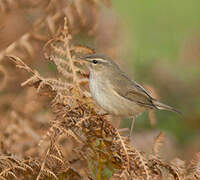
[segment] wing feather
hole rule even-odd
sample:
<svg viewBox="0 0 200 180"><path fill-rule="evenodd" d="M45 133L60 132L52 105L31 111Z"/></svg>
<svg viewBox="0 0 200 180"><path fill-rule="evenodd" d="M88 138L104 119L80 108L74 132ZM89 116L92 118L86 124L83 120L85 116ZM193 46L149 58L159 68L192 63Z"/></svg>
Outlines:
<svg viewBox="0 0 200 180"><path fill-rule="evenodd" d="M119 78L119 74L116 76L114 76L115 78L112 78L112 82L111 80L110 83L113 87L112 88L120 95L125 98L138 104L142 106L144 106L148 108L158 108L154 105L153 100L154 100L151 96L147 90L146 90L140 85L126 76L124 73L121 73ZM119 85L120 83L120 86L117 86ZM117 76L118 78L116 78ZM116 85L117 83L118 85Z"/></svg>

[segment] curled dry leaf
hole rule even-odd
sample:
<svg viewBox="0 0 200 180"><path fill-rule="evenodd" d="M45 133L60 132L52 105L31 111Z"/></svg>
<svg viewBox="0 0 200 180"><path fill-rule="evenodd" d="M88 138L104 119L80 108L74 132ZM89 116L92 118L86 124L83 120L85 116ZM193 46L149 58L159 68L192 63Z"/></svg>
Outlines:
<svg viewBox="0 0 200 180"><path fill-rule="evenodd" d="M160 149L163 145L164 144L165 136L163 132L160 132L158 136L156 138L154 142L153 149L153 153L156 155L158 155L160 151Z"/></svg>

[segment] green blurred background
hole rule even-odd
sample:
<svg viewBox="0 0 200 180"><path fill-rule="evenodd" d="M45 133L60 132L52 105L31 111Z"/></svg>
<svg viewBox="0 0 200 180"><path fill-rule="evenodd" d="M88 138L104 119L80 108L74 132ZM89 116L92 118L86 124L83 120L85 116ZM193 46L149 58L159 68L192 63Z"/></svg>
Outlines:
<svg viewBox="0 0 200 180"><path fill-rule="evenodd" d="M159 0L134 0L124 1L112 1L114 11L118 14L128 33L127 36L128 46L125 57L129 62L131 64L134 76L134 79L140 83L147 84L154 87L161 101L166 103L181 110L185 114L182 116L174 113L163 111L157 111L156 116L157 122L155 127L151 127L148 118L148 114L146 113L139 117L136 122L135 129L136 132L155 128L162 131L168 132L178 139L178 142L183 145L187 144L195 138L199 139L200 135L200 98L199 94L200 90L200 0ZM128 126L131 121L126 121L122 126Z"/></svg>

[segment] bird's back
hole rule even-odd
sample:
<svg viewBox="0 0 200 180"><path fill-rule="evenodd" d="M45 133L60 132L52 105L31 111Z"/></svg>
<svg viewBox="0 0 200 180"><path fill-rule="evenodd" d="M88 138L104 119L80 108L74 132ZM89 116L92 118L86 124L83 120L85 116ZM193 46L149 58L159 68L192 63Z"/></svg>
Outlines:
<svg viewBox="0 0 200 180"><path fill-rule="evenodd" d="M128 117L137 115L146 110L146 107L142 106L135 101L132 100L126 97L121 95L121 94L115 86L115 83L122 83L124 90L128 89L130 85L125 83L123 78L114 78L114 81L112 78L110 74L104 74L104 79L101 78L103 72L99 73L91 73L90 76L90 88L92 95L95 100L103 109L111 114ZM137 99L138 97L137 96L133 99Z"/></svg>

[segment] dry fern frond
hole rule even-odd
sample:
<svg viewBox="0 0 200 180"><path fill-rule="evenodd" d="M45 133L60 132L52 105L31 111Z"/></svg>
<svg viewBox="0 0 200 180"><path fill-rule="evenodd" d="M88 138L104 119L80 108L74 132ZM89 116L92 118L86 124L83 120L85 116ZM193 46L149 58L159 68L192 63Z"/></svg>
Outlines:
<svg viewBox="0 0 200 180"><path fill-rule="evenodd" d="M191 161L188 168L188 174L187 178L190 180L190 179L193 180L193 179L196 180L200 179L200 152L198 152Z"/></svg>
<svg viewBox="0 0 200 180"><path fill-rule="evenodd" d="M12 156L1 155L0 158L0 167L1 173L0 171L0 176L3 180L4 177L5 179L10 178L16 178L17 180L17 175L18 173L33 172L33 171L32 167L27 164L23 161Z"/></svg>
<svg viewBox="0 0 200 180"><path fill-rule="evenodd" d="M27 12L30 16L32 18L28 30L15 39L4 49L0 51L0 61L7 55L11 53L20 53L24 55L25 50L28 55L34 57L35 53L35 49L37 49L39 44L40 48L44 45L44 41L47 41L49 38L49 33L53 37L60 25L63 21L64 17L67 16L69 21L70 33L77 34L83 32L88 32L90 35L95 33L95 29L97 25L98 19L99 9L99 2L95 1L85 0L86 1L78 0L73 1L69 0L51 1L47 0L27 1L19 0L21 1L0 1L0 8L5 14L10 8L10 12L16 8L20 9L20 7L27 9ZM40 15L36 15L35 9L38 9Z"/></svg>
<svg viewBox="0 0 200 180"><path fill-rule="evenodd" d="M2 88L3 90L6 85L8 80L8 75L6 69L2 66L0 66L0 90L1 92ZM2 79L1 77L2 75L3 77Z"/></svg>
<svg viewBox="0 0 200 180"><path fill-rule="evenodd" d="M54 62L58 68L58 71L66 81L62 80L43 78L37 71L33 70L24 63L18 57L10 56L10 58L15 62L17 67L24 69L31 73L34 75L21 85L28 85L35 86L40 93L45 91L52 100L52 109L55 115L55 120L51 121L51 125L50 129L45 137L49 137L51 141L51 144L48 148L38 174L37 179L44 175L47 175L56 178L55 169L47 167L48 162L57 162L62 164L63 158L60 151L59 152L51 151L57 141L58 137L64 134L72 136L79 144L80 150L93 166L92 168L97 168L98 170L96 176L97 180L103 175L102 173L103 169L107 168L112 172L117 174L117 171L125 173L127 177L134 177L146 179L150 179L149 170L144 155L135 149L130 147L127 137L122 137L119 133L104 116L98 115L96 111L97 109L90 98L85 96L82 89L80 88L81 84L87 80L77 74L78 69L82 70L82 65L72 59L71 53L87 51L94 52L86 47L78 47L71 45L71 36L69 33L67 24L67 20L66 18L63 30L52 40L47 43L45 50L50 45L51 54L46 55L47 59ZM65 71L69 71L66 74Z"/></svg>
<svg viewBox="0 0 200 180"><path fill-rule="evenodd" d="M162 177L167 179L168 178L173 177L174 180L180 180L179 175L176 170L176 169L173 168L173 167L166 163L156 158L151 158L153 159L149 159L148 164L148 165L152 172L150 173L155 176L154 177L158 178L162 178Z"/></svg>
<svg viewBox="0 0 200 180"><path fill-rule="evenodd" d="M162 147L165 140L165 136L163 132L160 132L158 136L156 138L154 142L153 149L153 151L154 155L158 155L160 151L161 146Z"/></svg>
<svg viewBox="0 0 200 180"><path fill-rule="evenodd" d="M170 162L170 164L172 167L177 173L180 179L183 180L186 178L187 173L186 164L183 160L176 158L174 159Z"/></svg>
<svg viewBox="0 0 200 180"><path fill-rule="evenodd" d="M19 54L20 47L25 49L28 56L34 53L48 39L43 49L47 61L39 63L51 63L57 70L57 78L51 77L44 77L39 70L35 70L31 68L35 66L32 62L28 65L17 56L9 55L9 57L16 65L20 70L21 68L32 75L20 85L25 86L34 86L40 96L46 96L48 100L44 106L44 110L41 114L31 115L29 120L26 115L16 110L12 107L13 111L6 114L12 121L9 126L0 134L5 140L5 146L18 142L19 137L25 137L28 133L31 138L27 139L32 143L23 146L19 143L26 153L22 154L21 159L11 156L5 150L1 150L4 154L0 157L0 179L10 178L27 179L88 179L122 179L126 180L131 179L145 180L172 179L178 180L185 177L186 173L184 163L178 161L167 163L158 156L164 137L163 133L159 134L155 141L153 149L153 156L148 156L144 153L139 151L130 145L128 138L120 135L118 131L109 121L107 117L99 114L99 109L94 103L90 95L88 88L88 71L85 66L76 59L77 56L84 54L91 54L96 51L86 46L76 45L72 35L75 35L80 32L87 32L88 36L95 35L98 19L98 10L100 6L100 0L79 0L71 1L39 0L26 4L33 7L45 7L45 13L33 23L32 31L24 33L17 41L13 42L7 50L3 50L0 54L0 59L4 57L6 54L16 50ZM190 167L191 173L188 177L198 178L198 162L193 160ZM49 109L52 116L44 117L42 114ZM35 46L33 42L35 40L40 41L40 45ZM64 26L60 28L60 23L64 21ZM20 96L18 101L21 101L23 96ZM47 35L48 33L51 37L50 41ZM35 127L31 129L31 122ZM35 145L39 142L40 138L40 146ZM25 159L27 154L30 159ZM85 13L86 8L90 9Z"/></svg>
<svg viewBox="0 0 200 180"><path fill-rule="evenodd" d="M72 52L84 54L92 54L96 52L92 49L86 46L80 45L72 45L70 49Z"/></svg>

